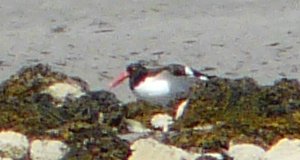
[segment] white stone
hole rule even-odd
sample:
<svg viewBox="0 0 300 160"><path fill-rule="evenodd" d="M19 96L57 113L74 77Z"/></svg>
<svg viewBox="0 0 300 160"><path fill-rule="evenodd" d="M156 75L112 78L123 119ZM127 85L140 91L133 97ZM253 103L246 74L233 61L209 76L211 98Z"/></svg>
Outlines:
<svg viewBox="0 0 300 160"><path fill-rule="evenodd" d="M125 121L127 125L127 129L131 132L141 133L150 132L151 130L147 128L141 123L135 120L131 119L126 119Z"/></svg>
<svg viewBox="0 0 300 160"><path fill-rule="evenodd" d="M31 142L30 154L30 158L33 160L58 160L63 159L70 149L66 144L60 141L56 140L35 140Z"/></svg>
<svg viewBox="0 0 300 160"><path fill-rule="evenodd" d="M205 132L210 132L214 129L214 125L206 124L208 125L200 125L193 127L193 131L194 130Z"/></svg>
<svg viewBox="0 0 300 160"><path fill-rule="evenodd" d="M188 160L197 158L199 155L189 153L179 148L174 147L163 144L153 139L149 138L145 139L141 139L136 141L131 145L131 149L133 152L131 156L130 155L129 160L169 160L167 159L174 160L180 160L184 159Z"/></svg>
<svg viewBox="0 0 300 160"><path fill-rule="evenodd" d="M9 131L3 131L1 132L0 133L0 153L2 157L15 159L19 159L24 158L27 153L29 146L29 142L26 136L17 132Z"/></svg>
<svg viewBox="0 0 300 160"><path fill-rule="evenodd" d="M228 154L236 160L260 160L263 155L264 155L265 151L264 149L256 145L252 144L237 144L229 147Z"/></svg>
<svg viewBox="0 0 300 160"><path fill-rule="evenodd" d="M60 83L55 83L51 85L46 89L43 91L41 92L43 93L47 93L54 97L54 98L58 99L62 101L64 101L67 96L70 95L77 98L85 94L82 90L82 88L78 85L74 83L74 84L59 82Z"/></svg>
<svg viewBox="0 0 300 160"><path fill-rule="evenodd" d="M161 143L151 138L146 138L148 139L140 139L134 142L130 147L133 152L132 153L128 160L184 160L194 160L202 155L199 153L191 153L177 147L164 144ZM218 159L222 156L219 154L204 154L206 155L210 155L215 157Z"/></svg>
<svg viewBox="0 0 300 160"><path fill-rule="evenodd" d="M151 125L155 128L160 128L164 131L162 132L168 132L169 130L169 126L173 124L174 123L173 119L170 115L166 114L157 114L153 116L151 120Z"/></svg>
<svg viewBox="0 0 300 160"><path fill-rule="evenodd" d="M11 158L3 157L5 158L0 157L0 160L14 160Z"/></svg>
<svg viewBox="0 0 300 160"><path fill-rule="evenodd" d="M130 143L132 143L137 140L143 138L148 137L150 133L151 132L143 132L137 133L139 132L135 132L133 133L129 133L116 135L121 139L124 140Z"/></svg>
<svg viewBox="0 0 300 160"><path fill-rule="evenodd" d="M270 148L266 153L263 158L263 160L300 160L300 140L298 139L290 140L292 139L283 138L285 139L282 139L277 143Z"/></svg>

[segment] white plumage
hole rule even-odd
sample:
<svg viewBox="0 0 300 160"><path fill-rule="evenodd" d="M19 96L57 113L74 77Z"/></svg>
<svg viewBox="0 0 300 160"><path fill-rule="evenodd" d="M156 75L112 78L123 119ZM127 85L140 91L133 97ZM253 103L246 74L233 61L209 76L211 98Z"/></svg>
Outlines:
<svg viewBox="0 0 300 160"><path fill-rule="evenodd" d="M185 77L181 77L175 76L166 71L164 71L159 74L153 77L147 77L144 81L134 88L133 92L136 96L138 100L139 99L150 102L154 104L158 104L164 106L168 106L172 100L175 100L176 98L185 97L190 93L190 89L193 85L192 81L196 80L193 78Z"/></svg>

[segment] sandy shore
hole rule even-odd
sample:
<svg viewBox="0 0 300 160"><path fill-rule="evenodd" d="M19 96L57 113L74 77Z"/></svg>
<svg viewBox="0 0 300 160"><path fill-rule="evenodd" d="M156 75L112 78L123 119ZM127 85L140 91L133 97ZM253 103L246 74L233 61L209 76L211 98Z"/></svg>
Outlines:
<svg viewBox="0 0 300 160"><path fill-rule="evenodd" d="M183 63L201 69L209 68L213 69L205 72L209 74L234 78L245 76L252 77L262 84L271 84L275 80L282 77L300 78L300 66L299 62L300 56L300 2L296 0L211 0L207 1L193 0L188 1L180 0L124 0L120 1L106 0L63 0L28 0L24 1L12 0L2 0L0 6L0 80L4 80L14 73L23 66L39 63L48 63L56 70L65 72L69 75L78 76L88 81L92 89L107 89L111 79L124 69L125 65L138 60L154 61L160 64L173 63ZM113 90L122 101L131 99L127 85Z"/></svg>

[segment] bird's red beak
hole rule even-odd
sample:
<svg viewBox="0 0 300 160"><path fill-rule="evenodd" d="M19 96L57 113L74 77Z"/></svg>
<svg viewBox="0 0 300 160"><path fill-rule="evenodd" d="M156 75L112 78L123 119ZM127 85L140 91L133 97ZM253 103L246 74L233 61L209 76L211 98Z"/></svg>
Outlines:
<svg viewBox="0 0 300 160"><path fill-rule="evenodd" d="M121 73L118 77L114 79L112 83L110 84L110 88L113 88L117 86L122 83L125 79L129 77L129 73L126 71L125 71Z"/></svg>

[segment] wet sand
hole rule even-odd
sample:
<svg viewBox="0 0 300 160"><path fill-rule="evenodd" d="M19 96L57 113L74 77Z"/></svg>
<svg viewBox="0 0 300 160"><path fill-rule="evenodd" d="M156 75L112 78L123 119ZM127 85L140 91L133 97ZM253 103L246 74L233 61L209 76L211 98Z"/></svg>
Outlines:
<svg viewBox="0 0 300 160"><path fill-rule="evenodd" d="M29 0L25 1L11 0L2 0L0 7L0 81L4 80L24 66L40 63L46 63L52 66L54 70L61 71L69 75L81 77L89 83L92 89L108 89L109 82L130 63L139 60L151 61L159 64L178 63L186 64L210 74L225 77L236 78L245 76L254 78L262 85L272 84L275 80L284 77L300 79L300 2L296 0L287 0L283 1L277 0L192 0L188 1L180 0L154 0L150 1L144 0L125 0L121 1L107 0L91 0L87 1L81 0ZM120 87L112 90L122 100L127 101L133 99L126 83Z"/></svg>

